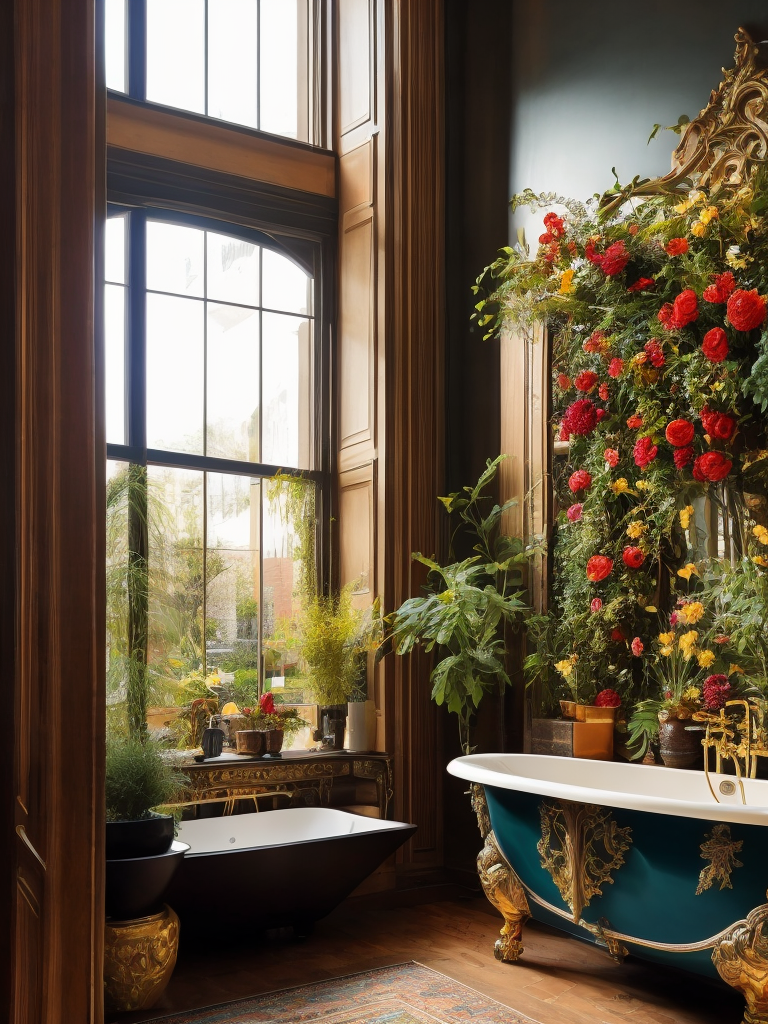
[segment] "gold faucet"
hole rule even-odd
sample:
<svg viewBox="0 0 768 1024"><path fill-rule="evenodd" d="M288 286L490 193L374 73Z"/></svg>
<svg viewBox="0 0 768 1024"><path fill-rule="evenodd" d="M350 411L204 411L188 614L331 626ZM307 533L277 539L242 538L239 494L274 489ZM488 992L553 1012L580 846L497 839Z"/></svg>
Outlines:
<svg viewBox="0 0 768 1024"><path fill-rule="evenodd" d="M756 777L758 758L768 756L768 731L766 727L766 702L754 699L739 698L728 701L718 712L698 711L693 713L692 719L705 725L705 736L702 741L705 775L714 799L719 802L709 777L710 748L715 752L715 771L721 774L723 762L729 760L733 762L743 803L747 804L742 779ZM727 714L727 708L742 708L742 717Z"/></svg>

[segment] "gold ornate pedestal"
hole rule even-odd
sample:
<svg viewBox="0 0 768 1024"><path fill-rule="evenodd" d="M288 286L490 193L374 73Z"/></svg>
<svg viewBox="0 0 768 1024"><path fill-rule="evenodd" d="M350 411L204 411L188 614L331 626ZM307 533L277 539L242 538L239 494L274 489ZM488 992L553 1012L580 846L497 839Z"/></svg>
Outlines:
<svg viewBox="0 0 768 1024"><path fill-rule="evenodd" d="M165 989L173 972L177 957L179 933L179 920L176 913L166 904L160 913L128 921L118 922L107 922L105 930L104 983L105 1010L112 1012L129 1011L152 1008Z"/></svg>
<svg viewBox="0 0 768 1024"><path fill-rule="evenodd" d="M768 1024L768 905L762 905L748 914L747 918L734 924L722 937L713 950L712 961L722 979L743 994L747 1003L743 1024Z"/></svg>

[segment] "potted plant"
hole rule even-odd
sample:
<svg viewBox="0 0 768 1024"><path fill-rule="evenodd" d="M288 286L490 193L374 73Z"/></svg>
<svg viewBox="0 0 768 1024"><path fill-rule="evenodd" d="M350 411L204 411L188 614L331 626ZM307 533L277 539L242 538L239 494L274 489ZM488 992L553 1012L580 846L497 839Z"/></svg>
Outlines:
<svg viewBox="0 0 768 1024"><path fill-rule="evenodd" d="M491 460L475 485L439 499L449 513L460 519L451 541L451 549L458 530L463 530L473 542L474 556L444 565L417 552L413 557L429 569L424 595L407 599L390 619L392 647L401 656L421 645L426 652L437 649L438 661L431 675L433 700L458 716L460 743L465 754L471 752L470 731L473 717L485 692L511 684L505 666L506 647L503 632L505 626L518 627L529 611L521 570L531 555L542 550L537 545L527 548L520 539L501 533L502 516L517 503L513 499L500 506L484 492L494 479L504 456Z"/></svg>
<svg viewBox="0 0 768 1024"><path fill-rule="evenodd" d="M285 734L291 735L309 724L300 717L296 709L292 707L282 707L276 703L272 693L268 691L260 697L257 708L244 707L239 713L245 720L246 729L239 729L235 734L238 753L254 755L265 754L277 754L282 750Z"/></svg>

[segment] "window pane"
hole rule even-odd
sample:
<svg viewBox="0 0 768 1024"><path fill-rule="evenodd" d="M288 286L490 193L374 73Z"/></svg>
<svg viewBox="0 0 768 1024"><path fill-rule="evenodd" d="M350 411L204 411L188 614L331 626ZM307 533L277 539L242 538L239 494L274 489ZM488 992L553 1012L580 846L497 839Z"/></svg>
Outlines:
<svg viewBox="0 0 768 1024"><path fill-rule="evenodd" d="M107 629L106 648L106 675L107 705L118 715L118 705L125 701L127 680L128 635L128 542L127 463L106 461L106 625Z"/></svg>
<svg viewBox="0 0 768 1024"><path fill-rule="evenodd" d="M259 461L259 361L258 312L243 307L208 303L207 374L207 455L246 461Z"/></svg>
<svg viewBox="0 0 768 1024"><path fill-rule="evenodd" d="M268 309L312 315L312 281L301 268L287 258L271 250L262 249L262 276L263 306Z"/></svg>
<svg viewBox="0 0 768 1024"><path fill-rule="evenodd" d="M207 232L207 296L216 300L254 306L259 303L259 247L249 242L223 235Z"/></svg>
<svg viewBox="0 0 768 1024"><path fill-rule="evenodd" d="M204 303L195 300L149 293L147 299L147 447L174 451L203 454L204 363Z"/></svg>
<svg viewBox="0 0 768 1024"><path fill-rule="evenodd" d="M208 473L207 481L208 546L207 551L206 649L208 669L218 667L221 673L234 673L235 689L247 691L237 695L243 704L253 703L252 693L258 678L258 633L260 578L259 574L260 482L247 477Z"/></svg>
<svg viewBox="0 0 768 1024"><path fill-rule="evenodd" d="M106 0L105 7L105 50L106 82L107 88L122 92L127 92L126 73L126 19L125 0Z"/></svg>
<svg viewBox="0 0 768 1024"><path fill-rule="evenodd" d="M107 219L105 233L105 280L115 283L125 284L125 234L126 216L115 216Z"/></svg>
<svg viewBox="0 0 768 1024"><path fill-rule="evenodd" d="M151 101L205 114L205 0L147 0L147 73L146 96Z"/></svg>
<svg viewBox="0 0 768 1024"><path fill-rule="evenodd" d="M126 444L125 431L125 288L121 285L106 284L105 289L105 385L106 439L108 443Z"/></svg>
<svg viewBox="0 0 768 1024"><path fill-rule="evenodd" d="M298 138L298 87L297 0L261 0L260 29L260 130L294 138Z"/></svg>
<svg viewBox="0 0 768 1024"><path fill-rule="evenodd" d="M257 0L218 0L208 5L208 115L254 128L258 128L257 119Z"/></svg>
<svg viewBox="0 0 768 1024"><path fill-rule="evenodd" d="M262 373L263 377L262 462L282 467L311 468L312 377L311 368L311 322L296 317L264 312L262 322Z"/></svg>
<svg viewBox="0 0 768 1024"><path fill-rule="evenodd" d="M149 634L148 659L155 703L175 703L174 692L178 681L203 668L204 561L203 552L203 474L199 472L149 466L148 470L149 566Z"/></svg>
<svg viewBox="0 0 768 1024"><path fill-rule="evenodd" d="M204 232L198 229L148 220L146 237L147 253L147 289L202 297L204 293Z"/></svg>

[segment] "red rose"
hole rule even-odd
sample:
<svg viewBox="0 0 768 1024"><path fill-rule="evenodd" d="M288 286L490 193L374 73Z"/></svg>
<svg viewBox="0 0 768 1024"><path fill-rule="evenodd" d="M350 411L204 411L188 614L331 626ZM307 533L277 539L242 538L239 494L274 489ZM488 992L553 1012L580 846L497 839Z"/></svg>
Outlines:
<svg viewBox="0 0 768 1024"><path fill-rule="evenodd" d="M596 407L590 399L579 399L571 404L565 411L563 419L563 425L569 433L582 436L591 433L594 429L598 420Z"/></svg>
<svg viewBox="0 0 768 1024"><path fill-rule="evenodd" d="M766 317L766 299L758 294L755 288L749 291L740 289L733 292L727 300L727 320L739 331L749 331L761 325Z"/></svg>
<svg viewBox="0 0 768 1024"><path fill-rule="evenodd" d="M571 381L569 377L564 373L559 373L557 377L557 382L559 387L562 391L566 391L570 389L571 385Z"/></svg>
<svg viewBox="0 0 768 1024"><path fill-rule="evenodd" d="M665 303L659 311L657 315L658 320L667 330L671 330L673 327L673 307L671 303Z"/></svg>
<svg viewBox="0 0 768 1024"><path fill-rule="evenodd" d="M594 706L617 708L621 705L621 698L614 690L607 688L597 694L594 701Z"/></svg>
<svg viewBox="0 0 768 1024"><path fill-rule="evenodd" d="M596 417L597 423L601 422L605 417L607 413L605 409L598 408L596 413Z"/></svg>
<svg viewBox="0 0 768 1024"><path fill-rule="evenodd" d="M611 468L615 468L619 461L619 453L615 449L609 448L604 451L604 458L606 462Z"/></svg>
<svg viewBox="0 0 768 1024"><path fill-rule="evenodd" d="M698 308L698 301L696 293L693 289L686 289L675 298L673 305L672 322L673 327L677 329L681 329L698 318L699 313Z"/></svg>
<svg viewBox="0 0 768 1024"><path fill-rule="evenodd" d="M585 258L590 262L599 266L602 262L603 256L596 252L593 239L589 239L585 247Z"/></svg>
<svg viewBox="0 0 768 1024"><path fill-rule="evenodd" d="M576 389L582 392L589 392L593 390L598 380L598 375L594 371L588 370L583 370L575 377L574 382Z"/></svg>
<svg viewBox="0 0 768 1024"><path fill-rule="evenodd" d="M726 302L730 294L734 291L736 284L733 274L729 271L717 276L716 275L714 282L705 289L703 293L703 299L708 302L713 303L722 303Z"/></svg>
<svg viewBox="0 0 768 1024"><path fill-rule="evenodd" d="M608 401L610 396L609 388L607 383L601 383L598 389L598 394L601 400Z"/></svg>
<svg viewBox="0 0 768 1024"><path fill-rule="evenodd" d="M705 679L703 686L703 696L705 707L711 711L720 709L724 706L729 692L731 688L727 677L723 674L712 674Z"/></svg>
<svg viewBox="0 0 768 1024"><path fill-rule="evenodd" d="M689 248L689 244L686 238L682 237L670 239L666 245L665 250L669 256L675 256L687 253Z"/></svg>
<svg viewBox="0 0 768 1024"><path fill-rule="evenodd" d="M729 346L727 334L722 328L717 327L709 330L704 336L702 343L702 351L707 358L711 361L717 363L724 361L729 353Z"/></svg>
<svg viewBox="0 0 768 1024"><path fill-rule="evenodd" d="M591 485L592 481L591 475L585 470L577 470L569 477L568 484L570 490L575 493L582 490L588 490Z"/></svg>
<svg viewBox="0 0 768 1024"><path fill-rule="evenodd" d="M729 473L732 467L732 462L719 452L711 451L698 456L694 462L693 471L694 478L700 481L716 482L725 478Z"/></svg>
<svg viewBox="0 0 768 1024"><path fill-rule="evenodd" d="M688 446L686 447L675 449L673 456L675 467L678 469L682 469L689 464L693 459L694 450L692 446Z"/></svg>
<svg viewBox="0 0 768 1024"><path fill-rule="evenodd" d="M633 451L634 461L638 467L644 468L652 462L656 457L658 453L658 447L655 445L650 437L646 436L641 438L635 443Z"/></svg>
<svg viewBox="0 0 768 1024"><path fill-rule="evenodd" d="M583 350L588 353L595 354L602 353L607 346L607 342L604 333L596 329L582 345Z"/></svg>
<svg viewBox="0 0 768 1024"><path fill-rule="evenodd" d="M672 421L668 424L665 432L665 436L668 442L672 445L679 448L685 447L689 445L693 439L695 431L694 424L684 419L677 419Z"/></svg>
<svg viewBox="0 0 768 1024"><path fill-rule="evenodd" d="M635 414L628 418L626 422L629 429L639 429L643 424L643 420L641 416L637 414Z"/></svg>
<svg viewBox="0 0 768 1024"><path fill-rule="evenodd" d="M614 276L623 271L630 259L630 255L623 240L619 240L608 247L602 257L600 264L602 270L608 276Z"/></svg>
<svg viewBox="0 0 768 1024"><path fill-rule="evenodd" d="M665 364L665 359L660 342L655 338L649 340L644 347L644 351L654 367L659 368Z"/></svg>
<svg viewBox="0 0 768 1024"><path fill-rule="evenodd" d="M538 242L543 245L548 245L554 240L554 236L550 232L545 232L539 236Z"/></svg>
<svg viewBox="0 0 768 1024"><path fill-rule="evenodd" d="M611 573L613 566L613 560L604 555L595 555L590 558L587 563L586 572L587 578L592 582L598 582L604 580Z"/></svg>
<svg viewBox="0 0 768 1024"><path fill-rule="evenodd" d="M645 560L645 556L643 552L639 547L629 546L622 551L622 559L625 565L629 568L636 569L640 567Z"/></svg>
<svg viewBox="0 0 768 1024"><path fill-rule="evenodd" d="M592 613L598 613L602 609L603 605L602 599L596 597L591 601L590 605L590 609Z"/></svg>
<svg viewBox="0 0 768 1024"><path fill-rule="evenodd" d="M627 292L639 292L649 290L655 286L655 280L651 278L646 278L644 277L639 279L627 288Z"/></svg>
<svg viewBox="0 0 768 1024"><path fill-rule="evenodd" d="M716 412L711 410L705 405L701 412L701 420L706 433L711 437L721 440L730 440L735 430L736 422L734 418L727 414Z"/></svg>
<svg viewBox="0 0 768 1024"><path fill-rule="evenodd" d="M631 648L632 654L636 657L640 657L644 650L644 645L642 641L639 637L635 637L631 643Z"/></svg>
<svg viewBox="0 0 768 1024"><path fill-rule="evenodd" d="M265 692L259 699L259 709L265 714L275 714L275 706L273 694L270 692Z"/></svg>
<svg viewBox="0 0 768 1024"><path fill-rule="evenodd" d="M555 236L563 234L565 230L564 219L553 212L548 212L543 219L543 222L548 231L555 235Z"/></svg>
<svg viewBox="0 0 768 1024"><path fill-rule="evenodd" d="M611 360L608 367L608 373L611 378L615 379L621 376L624 368L624 361L620 358L616 357Z"/></svg>
<svg viewBox="0 0 768 1024"><path fill-rule="evenodd" d="M566 516L570 522L576 522L580 520L582 516L583 504L581 503L575 503L566 510Z"/></svg>

